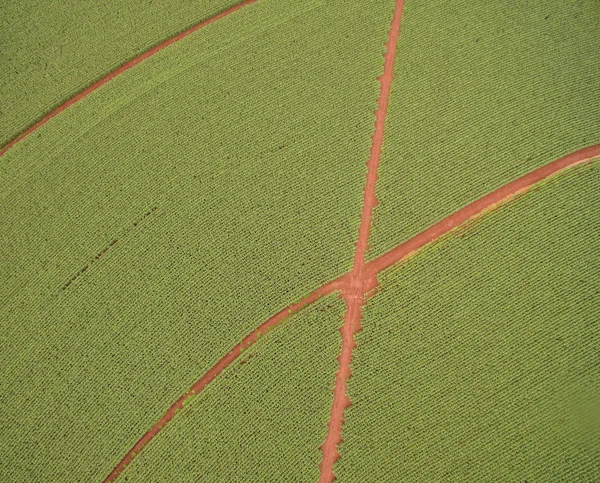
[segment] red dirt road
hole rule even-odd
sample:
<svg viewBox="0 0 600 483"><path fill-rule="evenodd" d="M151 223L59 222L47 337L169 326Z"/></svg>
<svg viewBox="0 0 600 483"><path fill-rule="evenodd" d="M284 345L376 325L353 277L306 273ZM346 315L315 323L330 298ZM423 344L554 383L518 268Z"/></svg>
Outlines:
<svg viewBox="0 0 600 483"><path fill-rule="evenodd" d="M375 278L369 279L365 270L365 255L367 251L372 212L377 203L375 189L384 133L385 120L393 76L393 70L403 8L405 0L397 0L384 55L384 71L380 79L380 93L377 110L375 114L375 128L372 140L370 158L367 164L368 170L364 193L364 198L358 240L356 246L353 269L349 281L349 288L342 293L346 303L346 311L344 324L340 331L342 335L342 348L339 358L339 369L337 375L327 437L321 447L322 453L321 469L319 483L329 483L334 480L333 465L339 457L337 447L341 440L341 432L344 411L351 403L346 394L346 382L351 374L350 367L352 351L355 346L354 335L359 331L365 294L375 284Z"/></svg>
<svg viewBox="0 0 600 483"><path fill-rule="evenodd" d="M374 277L381 271L402 260L423 246L436 240L456 227L511 199L516 195L527 190L537 183L556 174L565 169L579 164L591 161L593 158L600 157L600 144L584 148L561 158L537 169L501 187L464 207L430 227L424 231L374 260L368 263L365 269L366 277Z"/></svg>

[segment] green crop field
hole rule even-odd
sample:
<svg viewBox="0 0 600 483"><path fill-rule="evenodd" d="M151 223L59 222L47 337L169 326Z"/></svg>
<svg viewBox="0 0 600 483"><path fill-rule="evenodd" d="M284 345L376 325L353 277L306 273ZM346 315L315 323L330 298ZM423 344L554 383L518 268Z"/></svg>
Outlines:
<svg viewBox="0 0 600 483"><path fill-rule="evenodd" d="M600 4L595 0L361 0L71 0L65 1L3 0L0 13L0 483L75 482L330 482L431 481L595 481L600 473L600 257ZM452 226L450 216L506 185L502 203L483 203ZM393 249L419 239L418 251L396 256ZM423 232L446 218L446 229Z"/></svg>

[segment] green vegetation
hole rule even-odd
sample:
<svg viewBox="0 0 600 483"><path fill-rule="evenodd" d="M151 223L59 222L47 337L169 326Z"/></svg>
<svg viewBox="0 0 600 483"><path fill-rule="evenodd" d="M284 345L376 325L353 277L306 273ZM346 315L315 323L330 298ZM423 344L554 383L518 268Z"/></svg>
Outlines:
<svg viewBox="0 0 600 483"><path fill-rule="evenodd" d="M387 481L427 482L436 481L594 481L600 465L600 375L598 368L600 345L600 307L598 303L600 263L600 163L571 169L480 219L468 229L458 231L399 266L381 274L379 293L367 304L354 355L348 393L353 403L346 413L341 456L335 470L342 482Z"/></svg>
<svg viewBox="0 0 600 483"><path fill-rule="evenodd" d="M161 0L46 0L3 0L0 5L0 147L19 134L49 111L119 66L168 38L236 4L239 0L189 0L183 1Z"/></svg>
<svg viewBox="0 0 600 483"><path fill-rule="evenodd" d="M182 393L259 324L324 283L351 269L377 96L383 48L394 2L339 2L262 0L189 37L130 70L52 120L0 158L0 226L9 228L0 231L0 395L0 481L100 481Z"/></svg>
<svg viewBox="0 0 600 483"><path fill-rule="evenodd" d="M264 321L352 268L387 35L395 0L260 0L187 37L117 77L16 144L0 160L0 483L102 481L148 429L210 368ZM381 481L592 481L600 472L599 323L600 162L568 170L426 248L405 263L381 274L379 292L368 302L354 354L340 460L335 467L339 483ZM379 174L369 256L374 258L479 197L533 169L600 140L599 9L596 0L405 1ZM344 303L332 294L266 331L201 392L188 398L172 420L127 467L118 482L253 481L316 481L331 407ZM150 47L227 8L240 0L7 1L0 4L0 147L59 104Z"/></svg>
<svg viewBox="0 0 600 483"><path fill-rule="evenodd" d="M125 471L118 481L129 482L223 482L317 481L319 477L320 445L325 438L331 405L341 339L338 329L343 319L344 303L334 294L301 311L267 334L199 394L150 444Z"/></svg>
<svg viewBox="0 0 600 483"><path fill-rule="evenodd" d="M600 30L600 9L597 0L513 0L487 1L457 0L441 2L407 0L405 4L376 193L379 203L374 212L374 222L370 242L372 258L390 249L472 201L538 167L584 147L600 142L600 88L598 34Z"/></svg>

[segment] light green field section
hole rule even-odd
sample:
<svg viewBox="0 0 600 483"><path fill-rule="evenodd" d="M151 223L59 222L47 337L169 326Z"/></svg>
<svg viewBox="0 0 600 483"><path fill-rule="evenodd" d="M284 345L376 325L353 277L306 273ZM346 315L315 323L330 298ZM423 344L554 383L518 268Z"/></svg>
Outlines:
<svg viewBox="0 0 600 483"><path fill-rule="evenodd" d="M600 163L574 168L478 220L381 275L379 292L368 302L354 353L348 393L353 405L346 411L340 462L334 468L340 482L538 481L594 482L600 470L600 305L597 298L600 291Z"/></svg>
<svg viewBox="0 0 600 483"><path fill-rule="evenodd" d="M341 340L338 329L342 322L345 305L335 294L300 312L264 336L200 394L140 453L117 481L122 482L266 482L275 481L298 482L317 481L319 477L320 446L325 439L331 406Z"/></svg>
<svg viewBox="0 0 600 483"><path fill-rule="evenodd" d="M58 116L0 158L0 362L4 372L0 381L0 482L100 481L166 409L223 355L263 321L317 287L351 269L377 96L383 49L394 2L308 1L261 0L189 37L129 71Z"/></svg>
<svg viewBox="0 0 600 483"><path fill-rule="evenodd" d="M102 0L3 0L0 4L0 147L19 134L49 111L119 66L168 38L236 4L238 0Z"/></svg>
<svg viewBox="0 0 600 483"><path fill-rule="evenodd" d="M376 193L379 203L374 211L370 258L379 255L420 232L470 202L538 167L584 147L600 142L600 50L597 45L600 34L600 4L595 0L503 0L492 2L481 0L429 1L407 0L403 15Z"/></svg>

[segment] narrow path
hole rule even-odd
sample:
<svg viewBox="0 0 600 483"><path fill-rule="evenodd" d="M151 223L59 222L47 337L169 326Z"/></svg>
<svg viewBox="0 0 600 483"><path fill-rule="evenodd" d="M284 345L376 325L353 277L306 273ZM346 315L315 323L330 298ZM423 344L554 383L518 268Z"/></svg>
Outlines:
<svg viewBox="0 0 600 483"><path fill-rule="evenodd" d="M375 114L375 128L372 140L372 144L364 193L363 207L353 266L348 289L342 293L347 306L344 323L340 331L342 335L342 346L339 358L339 368L336 378L333 401L326 440L321 447L322 453L321 469L319 483L329 483L334 480L333 465L339 457L337 446L341 441L341 432L344 411L351 403L346 394L346 381L351 376L350 366L353 348L355 347L354 336L360 329L362 314L361 308L367 292L375 283L375 277L369 278L364 269L373 208L376 206L375 188L383 141L385 120L393 76L393 70L403 8L405 0L397 0L384 55L384 71L380 79L380 93L377 110Z"/></svg>
<svg viewBox="0 0 600 483"><path fill-rule="evenodd" d="M80 92L50 112L45 115L38 121L8 143L4 147L0 148L0 157L4 155L9 149L45 124L60 113L86 97L93 92L119 75L164 49L212 23L248 5L253 3L258 0L246 0L205 20L153 47L136 57L130 60Z"/></svg>
<svg viewBox="0 0 600 483"><path fill-rule="evenodd" d="M357 297L361 302L366 293L377 287L375 277L383 270L405 259L428 243L434 242L442 236L468 220L478 217L502 203L511 200L515 195L528 189L535 184L573 166L590 161L595 158L600 158L600 143L575 152L548 164L518 179L503 186L452 214L419 234L379 257L365 264L362 271L362 279L370 282L362 284L364 292ZM339 290L348 298L348 294L356 295L355 269L324 285L303 299L278 313L262 324L238 344L208 371L182 396L171 406L154 426L133 446L105 480L104 483L113 482L133 459L164 427L189 400L200 392L219 374L262 335L275 326L283 322L291 315L321 298ZM350 307L355 305L349 304L345 319L357 314L350 314ZM354 344L351 338L350 351ZM335 457L338 451L334 445Z"/></svg>

